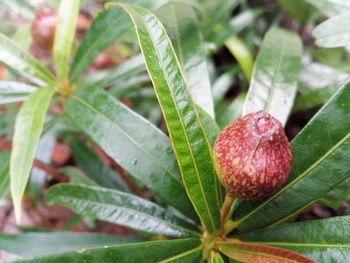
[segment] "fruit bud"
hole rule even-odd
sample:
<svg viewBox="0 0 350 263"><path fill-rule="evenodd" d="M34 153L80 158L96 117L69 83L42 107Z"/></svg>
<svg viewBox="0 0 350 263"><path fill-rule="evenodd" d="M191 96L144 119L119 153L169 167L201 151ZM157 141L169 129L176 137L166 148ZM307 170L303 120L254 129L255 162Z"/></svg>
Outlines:
<svg viewBox="0 0 350 263"><path fill-rule="evenodd" d="M217 173L220 180L226 189L229 196L236 197L247 200L257 200L271 194L279 189L285 182L291 169L292 161L292 156L289 143L281 123L269 114L263 111L260 111L248 114L230 124L221 132L216 140L214 147L214 159Z"/></svg>
<svg viewBox="0 0 350 263"><path fill-rule="evenodd" d="M36 15L32 24L31 30L33 41L41 48L48 51L51 51L53 43L55 31L57 16L57 15L56 11L46 7L43 8L37 11Z"/></svg>

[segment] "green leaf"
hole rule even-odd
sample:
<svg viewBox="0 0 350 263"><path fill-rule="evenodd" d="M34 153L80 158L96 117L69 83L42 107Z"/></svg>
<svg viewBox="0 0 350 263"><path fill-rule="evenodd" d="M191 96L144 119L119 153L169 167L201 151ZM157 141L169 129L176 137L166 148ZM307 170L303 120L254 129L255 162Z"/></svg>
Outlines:
<svg viewBox="0 0 350 263"><path fill-rule="evenodd" d="M25 100L25 99L30 93L35 91L37 88L34 86L27 84L19 82L11 81L0 81L0 104L10 103L13 102Z"/></svg>
<svg viewBox="0 0 350 263"><path fill-rule="evenodd" d="M350 167L347 162L350 146L350 122L348 122L350 115L350 104L347 102L350 95L350 83L346 83L312 119L292 142L293 167L287 183L281 190L270 197L264 200L256 202L245 202L235 211L234 216L238 229L245 231L255 229L273 224L277 224L286 220L309 206L335 187L347 179L350 174Z"/></svg>
<svg viewBox="0 0 350 263"><path fill-rule="evenodd" d="M114 246L120 244L137 242L142 240L135 237L130 237L110 235L103 234L81 233L57 232L50 232L46 233L28 233L15 235L11 234L0 234L0 249L18 255L26 257L32 257L62 253L68 251L108 246Z"/></svg>
<svg viewBox="0 0 350 263"><path fill-rule="evenodd" d="M159 9L156 13L157 16L163 24L167 33L171 40L180 64L183 70L194 101L208 113L212 117L214 117L214 108L208 69L206 61L206 56L203 38L199 27L199 23L194 8L188 4L182 3L171 3Z"/></svg>
<svg viewBox="0 0 350 263"><path fill-rule="evenodd" d="M350 17L346 14L336 16L329 19L319 25L313 30L312 35L316 39L316 43L319 47L330 48L348 46L350 39Z"/></svg>
<svg viewBox="0 0 350 263"><path fill-rule="evenodd" d="M92 86L90 87L78 90L77 94L70 97L65 104L65 111L75 123L97 143L110 156L133 177L150 189L166 202L176 208L184 214L195 219L196 215L183 187L178 167L168 137L156 127L107 93Z"/></svg>
<svg viewBox="0 0 350 263"><path fill-rule="evenodd" d="M80 0L70 1L72 0L61 0L58 12L58 18L55 32L53 48L53 54L58 80L63 83L68 74L69 68L69 62L70 54L74 38L77 20L80 4Z"/></svg>
<svg viewBox="0 0 350 263"><path fill-rule="evenodd" d="M224 263L224 261L220 254L214 251L211 252L211 253L209 262L212 263Z"/></svg>
<svg viewBox="0 0 350 263"><path fill-rule="evenodd" d="M71 183L76 184L91 186L99 186L96 182L91 179L80 170L72 166L67 166L60 169L60 172L64 173L69 176L70 180Z"/></svg>
<svg viewBox="0 0 350 263"><path fill-rule="evenodd" d="M248 48L240 38L236 36L231 36L225 41L225 45L237 60L245 75L248 81L249 80L251 79L251 75L253 68L253 60L252 55L249 49Z"/></svg>
<svg viewBox="0 0 350 263"><path fill-rule="evenodd" d="M103 88L107 87L117 81L125 81L131 78L136 76L140 73L145 70L144 60L142 55L137 55L133 57L118 65L115 69L108 71L97 72L88 76L88 80L89 86L94 85Z"/></svg>
<svg viewBox="0 0 350 263"><path fill-rule="evenodd" d="M303 0L305 1L319 9L322 12L329 16L334 16L343 13L349 12L350 10L350 6L349 2L342 0Z"/></svg>
<svg viewBox="0 0 350 263"><path fill-rule="evenodd" d="M263 243L269 245L280 247L295 251L313 259L319 263L342 262L347 262L350 256L350 229L349 224L350 220L350 216L342 216L326 219L309 221L287 224L280 226L253 231L242 236L241 240L246 241Z"/></svg>
<svg viewBox="0 0 350 263"><path fill-rule="evenodd" d="M113 188L122 191L126 192L130 192L130 190L126 183L121 179L119 174L118 174L102 161L97 154L83 143L77 140L71 139L69 141L70 149L72 150L73 156L79 167L81 167L85 174L98 184L104 187L109 188Z"/></svg>
<svg viewBox="0 0 350 263"><path fill-rule="evenodd" d="M1 151L3 152L0 152L0 160L1 164L0 171L0 200L1 200L6 196L9 191L10 186L9 169L9 164L10 156L9 152L5 151Z"/></svg>
<svg viewBox="0 0 350 263"><path fill-rule="evenodd" d="M291 251L285 249L264 245L245 242L241 242L235 239L228 239L222 242L218 242L218 249L228 257L245 263L260 262L288 263L316 263L316 262L301 255Z"/></svg>
<svg viewBox="0 0 350 263"><path fill-rule="evenodd" d="M55 90L53 87L45 87L33 92L23 104L18 114L16 121L13 139L13 146L10 163L10 170L11 192L14 204L17 222L20 222L21 212L21 201L28 179L35 153L43 127L46 113Z"/></svg>
<svg viewBox="0 0 350 263"><path fill-rule="evenodd" d="M204 226L210 234L218 231L220 227L220 206L221 200L220 187L213 166L211 146L197 111L193 102L182 71L170 40L167 35L160 21L149 11L141 7L120 3L119 5L129 14L133 21L136 31L141 49L145 59L147 69L151 77L164 118L167 125L171 140L178 162L186 190Z"/></svg>
<svg viewBox="0 0 350 263"><path fill-rule="evenodd" d="M51 263L74 262L95 262L101 263L122 262L135 263L146 262L153 263L165 261L166 262L171 262L166 260L188 251L191 251L199 247L200 243L200 239L181 239L177 240L167 240L146 242L144 243L119 245L107 248L103 248L85 249L74 252L69 252L45 257L13 261L16 263Z"/></svg>
<svg viewBox="0 0 350 263"><path fill-rule="evenodd" d="M104 11L99 14L85 34L83 42L80 44L73 62L70 74L70 78L72 83L76 82L83 70L95 59L99 53L103 51L110 45L116 41L125 33L129 31L132 25L125 14L119 9L110 9ZM125 0L128 2L139 4L150 10L155 10L168 1L165 0L150 0L146 1L140 0Z"/></svg>
<svg viewBox="0 0 350 263"><path fill-rule="evenodd" d="M12 12L17 13L28 19L33 19L35 12L35 8L26 1L24 0L1 0L0 2L9 7Z"/></svg>
<svg viewBox="0 0 350 263"><path fill-rule="evenodd" d="M38 84L43 85L45 83L50 84L54 84L54 78L50 72L39 62L27 53L22 50L14 43L4 35L0 33L0 61L6 65L17 71L25 77L37 82Z"/></svg>
<svg viewBox="0 0 350 263"><path fill-rule="evenodd" d="M321 196L323 197L316 202L332 208L334 209L338 209L340 207L345 203L350 201L350 190L349 192L350 186L350 178L348 178L323 196Z"/></svg>
<svg viewBox="0 0 350 263"><path fill-rule="evenodd" d="M254 67L253 74L246 100L243 109L242 115L261 110L268 112L280 121L284 125L290 112L297 89L298 77L301 65L300 59L302 52L302 46L300 38L294 33L277 28L272 28L266 34L256 61Z"/></svg>
<svg viewBox="0 0 350 263"><path fill-rule="evenodd" d="M246 99L246 93L242 92L230 103L228 105L224 104L222 104L220 108L219 106L217 110L217 114L218 116L217 121L220 127L223 128L225 127L233 121L241 117L241 114L245 99Z"/></svg>
<svg viewBox="0 0 350 263"><path fill-rule="evenodd" d="M130 227L139 230L151 233L156 233L179 237L197 236L198 234L195 226L166 212L163 208L147 200L123 192L97 187L92 187L69 184L61 184L50 188L45 197L46 202L50 205L62 205L81 215L88 216L113 223Z"/></svg>

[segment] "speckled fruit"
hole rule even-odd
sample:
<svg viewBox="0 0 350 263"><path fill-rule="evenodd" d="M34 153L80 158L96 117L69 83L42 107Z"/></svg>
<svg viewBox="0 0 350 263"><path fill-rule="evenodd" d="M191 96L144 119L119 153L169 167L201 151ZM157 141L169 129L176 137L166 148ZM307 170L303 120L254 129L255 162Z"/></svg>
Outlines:
<svg viewBox="0 0 350 263"><path fill-rule="evenodd" d="M269 114L263 111L250 113L228 125L219 135L215 143L214 150L214 156L217 173L221 182L224 186L230 196L248 200L256 200L271 194L279 189L285 182L291 169L292 161L292 156L289 143L284 131L283 127L280 122Z"/></svg>

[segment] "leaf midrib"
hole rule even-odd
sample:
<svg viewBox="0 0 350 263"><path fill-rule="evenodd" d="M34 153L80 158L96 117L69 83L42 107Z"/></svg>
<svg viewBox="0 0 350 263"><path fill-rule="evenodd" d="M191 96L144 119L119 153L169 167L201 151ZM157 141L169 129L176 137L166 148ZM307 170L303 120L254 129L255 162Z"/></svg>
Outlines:
<svg viewBox="0 0 350 263"><path fill-rule="evenodd" d="M295 247L299 246L304 247L323 247L340 248L349 248L350 250L350 244L338 244L320 243L295 243L277 242L255 242L254 240L254 243L259 244L263 244L275 246L291 246Z"/></svg>
<svg viewBox="0 0 350 263"><path fill-rule="evenodd" d="M149 218L155 221L161 222L165 225L170 227L173 231L182 231L185 233L189 233L198 237L200 234L196 232L173 223L152 215L145 213L143 213L138 210L115 205L106 203L103 203L86 199L74 197L66 195L64 196L60 196L52 198L55 199L53 200L58 199L59 202L60 198L65 198L75 200L82 202L90 203L90 204L109 207L114 209L119 209L124 211L132 215L137 214L143 217ZM158 206L157 210L163 210L163 208L159 207ZM106 219L100 219L103 220L108 221L110 220ZM118 223L114 221L109 221L114 223ZM159 211L162 212L166 212L164 211ZM69 203L68 206L70 206Z"/></svg>
<svg viewBox="0 0 350 263"><path fill-rule="evenodd" d="M156 263L169 263L174 261L172 260L180 259L182 257L189 255L198 251L201 250L201 247L198 247L191 250L187 251L186 251L177 255L166 259L158 262Z"/></svg>
<svg viewBox="0 0 350 263"><path fill-rule="evenodd" d="M185 138L188 146L190 155L193 162L194 167L201 191L206 208L212 225L212 229L215 230L215 224L211 214L211 211L208 204L208 201L204 192L202 182L200 179L199 173L191 147L190 146L189 139L181 117L183 116L180 113L177 105L174 99L173 93L170 87L168 79L168 74L164 70L164 66L161 60L159 59L159 63L161 64L161 68L164 75L164 78L166 82L171 95L171 98L174 104L177 113L179 117L180 122L183 129ZM143 23L152 42L154 47L155 43L150 33L146 23ZM165 35L169 42L170 47L175 55L175 51L167 34ZM158 51L155 47L154 50L159 58L160 56ZM183 79L185 79L180 67L178 67ZM166 32L162 24L158 23L162 28L164 32ZM179 62L176 56L174 56L177 63L179 65ZM131 18L134 22L135 26L138 24L134 21L131 14ZM138 33L138 30L135 30L140 40L141 39ZM181 160L178 157L176 151L174 151L177 157L177 160ZM197 210L197 214L202 218L201 214ZM182 171L183 169L180 162L178 162ZM152 77L150 76L153 83L157 86L154 81ZM167 119L164 115L164 118L168 124ZM142 45L140 45L141 50L143 51ZM169 132L170 137L172 137L171 132ZM189 188L185 187L187 193L188 189ZM194 108L193 102L191 107ZM196 113L196 115L198 121L198 116ZM185 185L187 183L183 180ZM203 133L203 129L200 123L202 130ZM148 69L147 62L146 64ZM195 204L194 206L197 209ZM152 14L153 20L154 18ZM158 22L157 20L156 18L156 22ZM192 203L196 204L196 202ZM205 221L202 219L203 222ZM191 195L188 196L191 197Z"/></svg>
<svg viewBox="0 0 350 263"><path fill-rule="evenodd" d="M344 138L339 141L324 154L324 155L311 165L301 174L278 192L256 208L245 216L236 222L237 226L243 222L245 220L267 205L274 199L279 196L294 185L321 163L339 147L344 143L345 143L350 136L350 132L344 136Z"/></svg>
<svg viewBox="0 0 350 263"><path fill-rule="evenodd" d="M86 102L78 97L74 95L70 96L79 102L84 105L92 111L101 116L114 126L117 129L128 139L141 151L145 153L146 157L147 156L155 163L165 172L177 182L181 187L182 188L183 186L181 181L175 176L166 168L161 165L153 156L149 154L149 152L143 149L140 144L127 134L124 130L111 120L105 115L101 113L90 104Z"/></svg>

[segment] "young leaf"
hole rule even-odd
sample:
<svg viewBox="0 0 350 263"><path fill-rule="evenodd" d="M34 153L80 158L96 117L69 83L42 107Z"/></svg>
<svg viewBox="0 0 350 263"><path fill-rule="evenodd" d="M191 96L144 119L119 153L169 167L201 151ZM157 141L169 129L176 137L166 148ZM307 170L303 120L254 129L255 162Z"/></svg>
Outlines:
<svg viewBox="0 0 350 263"><path fill-rule="evenodd" d="M99 263L126 262L130 263L151 262L172 262L166 260L185 252L192 251L200 246L200 239L180 239L178 240L169 240L153 241L135 244L128 244L120 245L104 248L100 248L84 249L72 252L68 252L61 254L30 259L25 260L25 259L13 261L15 263L51 263L74 262L94 262Z"/></svg>
<svg viewBox="0 0 350 263"><path fill-rule="evenodd" d="M53 54L58 80L63 83L68 74L69 60L70 52L72 47L75 31L77 19L79 11L80 4L80 0L70 1L72 0L61 0L58 12L58 19L56 27L53 48Z"/></svg>
<svg viewBox="0 0 350 263"><path fill-rule="evenodd" d="M214 250L211 252L210 259L209 263L224 263L224 261L220 254L216 252Z"/></svg>
<svg viewBox="0 0 350 263"><path fill-rule="evenodd" d="M199 23L194 8L188 4L184 3L175 3L166 5L155 12L157 16L163 24L171 40L180 63L186 78L194 101L202 108L214 119L214 108L208 69L206 61L206 56L203 38L199 27Z"/></svg>
<svg viewBox="0 0 350 263"><path fill-rule="evenodd" d="M114 246L120 244L137 242L142 240L135 237L130 237L110 235L103 234L81 233L57 232L50 232L46 233L28 233L16 235L10 234L0 234L0 249L18 255L26 257L34 257L46 255L62 253L68 251L98 247L109 246Z"/></svg>
<svg viewBox="0 0 350 263"><path fill-rule="evenodd" d="M273 224L281 223L309 206L318 199L348 178L350 174L350 167L347 161L347 157L350 153L350 110L350 104L347 102L350 95L350 84L348 81L311 120L292 142L291 146L293 155L293 167L287 183L281 190L270 197L264 200L252 203L245 202L235 211L234 216L238 229L245 231L255 229Z"/></svg>
<svg viewBox="0 0 350 263"><path fill-rule="evenodd" d="M54 84L54 78L50 72L42 65L35 59L27 53L22 50L14 43L4 35L0 33L0 61L6 65L17 71L24 76L31 79L35 80L38 84L43 85L45 83L50 84Z"/></svg>
<svg viewBox="0 0 350 263"><path fill-rule="evenodd" d="M251 79L251 75L253 67L253 60L251 52L240 38L236 36L231 36L225 41L225 45L237 60L248 81Z"/></svg>
<svg viewBox="0 0 350 263"><path fill-rule="evenodd" d="M45 197L46 202L50 205L62 205L81 215L87 216L130 227L139 230L151 233L156 233L178 237L199 236L195 226L184 221L167 212L159 206L145 199L140 198L130 194L104 188L83 186L70 184L61 184L50 188Z"/></svg>
<svg viewBox="0 0 350 263"><path fill-rule="evenodd" d="M336 16L329 19L319 25L313 30L312 35L316 40L316 44L320 47L329 48L340 47L349 45L350 37L350 17L346 14Z"/></svg>
<svg viewBox="0 0 350 263"><path fill-rule="evenodd" d="M126 14L119 9L111 9L103 11L99 14L85 34L83 42L80 44L73 62L70 74L70 78L72 83L76 82L82 72L97 56L101 52L105 50L106 48L117 40L126 32L130 29L132 25L128 19ZM146 1L140 0L129 0L125 1L141 5L150 10L155 10L168 1L164 0L150 0Z"/></svg>
<svg viewBox="0 0 350 263"><path fill-rule="evenodd" d="M23 104L18 114L16 121L13 139L13 148L10 163L10 170L11 192L14 205L17 222L20 222L21 212L21 201L28 179L33 160L40 136L43 129L45 116L50 102L55 90L53 87L45 87L33 92Z"/></svg>
<svg viewBox="0 0 350 263"><path fill-rule="evenodd" d="M214 171L211 146L189 91L182 71L170 40L161 23L151 12L141 7L137 6L120 3L116 4L123 8L130 16L134 24L141 49L145 59L147 69L151 77L156 94L163 113L180 169L186 190L203 224L210 234L219 230L220 226L220 203L221 198L218 181Z"/></svg>
<svg viewBox="0 0 350 263"><path fill-rule="evenodd" d="M224 242L218 242L218 247L220 251L229 257L244 263L262 263L266 262L281 263L316 263L316 262L301 255L286 249L279 248L270 246L251 243L241 242L237 240L227 240Z"/></svg>
<svg viewBox="0 0 350 263"><path fill-rule="evenodd" d="M276 246L292 250L305 255L313 259L318 263L341 262L347 262L350 257L350 227L349 229L350 216L342 216L326 219L300 222L288 224L280 226L253 231L243 235L240 239L244 241L257 242L269 245Z"/></svg>
<svg viewBox="0 0 350 263"><path fill-rule="evenodd" d="M195 213L190 201L187 196L182 183L178 167L168 137L155 126L104 91L91 86L83 89L78 90L77 94L70 97L65 104L65 111L75 123L97 143L110 156L133 177L150 189L166 202L176 208L184 214L192 218L197 219Z"/></svg>
<svg viewBox="0 0 350 263"><path fill-rule="evenodd" d="M25 99L30 93L35 91L37 88L34 86L27 84L19 82L11 81L0 81L0 104L8 103L13 102L25 100Z"/></svg>
<svg viewBox="0 0 350 263"><path fill-rule="evenodd" d="M73 156L75 160L85 173L94 181L98 184L104 187L109 188L113 188L122 191L126 192L130 192L129 188L123 180L121 179L119 174L114 171L102 161L94 151L88 147L83 143L77 140L71 139L69 141L70 149L72 150Z"/></svg>
<svg viewBox="0 0 350 263"><path fill-rule="evenodd" d="M299 71L301 66L300 60L302 51L302 45L299 37L294 33L277 28L273 28L266 34L254 66L252 78L247 96L243 109L242 115L261 110L265 110L278 119L283 124L285 124L292 106L294 98L296 94Z"/></svg>

